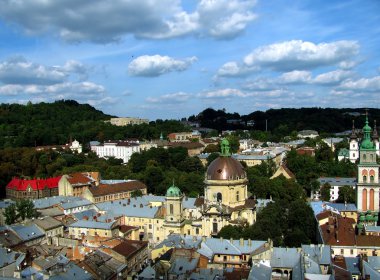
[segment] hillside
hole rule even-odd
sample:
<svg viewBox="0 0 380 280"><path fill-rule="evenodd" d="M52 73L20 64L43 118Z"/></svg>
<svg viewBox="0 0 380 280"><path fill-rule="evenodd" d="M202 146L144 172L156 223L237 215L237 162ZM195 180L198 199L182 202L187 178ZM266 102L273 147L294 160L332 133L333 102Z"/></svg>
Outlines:
<svg viewBox="0 0 380 280"><path fill-rule="evenodd" d="M150 139L158 138L162 132L165 135L174 131L187 131L186 127L177 121L165 120L158 120L149 124L145 124L137 126L117 127L105 122L103 122L111 117L87 104L80 104L72 100L63 100L52 103L43 103L22 105L18 104L0 104L0 148L13 147L29 147L49 145L59 145L66 144L71 139L76 139L82 143L87 143L92 140L123 139L129 138Z"/></svg>
<svg viewBox="0 0 380 280"><path fill-rule="evenodd" d="M236 129L252 129L265 131L267 126L267 130L273 132L280 130L282 134L289 134L293 131L297 131L307 129L312 129L320 132L331 133L344 131L352 128L352 120L355 120L355 125L359 128L364 125L364 119L365 109L361 108L355 109L315 108L302 108L296 109L292 108L276 109L272 109L265 111L256 111L246 115L240 115L237 113L228 113L223 110L216 110L209 108L203 111L196 116L192 116L188 119L195 121L199 121L201 125L219 130ZM368 109L369 118L371 127L374 119L380 120L380 109ZM229 123L228 120L239 120L243 120L240 124ZM252 120L256 123L252 127L246 126L246 123Z"/></svg>

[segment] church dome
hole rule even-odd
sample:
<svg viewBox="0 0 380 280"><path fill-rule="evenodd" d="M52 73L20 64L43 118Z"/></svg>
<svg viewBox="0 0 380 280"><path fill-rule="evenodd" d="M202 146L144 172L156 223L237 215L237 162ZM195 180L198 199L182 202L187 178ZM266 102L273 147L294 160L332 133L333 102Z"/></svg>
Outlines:
<svg viewBox="0 0 380 280"><path fill-rule="evenodd" d="M230 180L245 179L246 175L245 171L241 163L235 159L230 157L221 156L216 159L212 161L207 170L207 180Z"/></svg>
<svg viewBox="0 0 380 280"><path fill-rule="evenodd" d="M231 180L246 179L246 173L243 167L240 162L235 159L231 157L229 142L226 138L221 141L221 156L215 159L209 166L207 170L206 177L207 180Z"/></svg>
<svg viewBox="0 0 380 280"><path fill-rule="evenodd" d="M180 197L182 195L181 191L178 187L174 185L174 184L173 182L172 186L171 186L167 189L166 196L167 197Z"/></svg>

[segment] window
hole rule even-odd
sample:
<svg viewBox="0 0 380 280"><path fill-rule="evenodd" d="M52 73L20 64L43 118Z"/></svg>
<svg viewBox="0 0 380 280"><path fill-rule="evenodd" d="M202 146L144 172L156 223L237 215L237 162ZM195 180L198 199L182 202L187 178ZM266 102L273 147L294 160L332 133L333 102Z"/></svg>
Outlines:
<svg viewBox="0 0 380 280"><path fill-rule="evenodd" d="M363 176L363 182L367 182L367 176Z"/></svg>
<svg viewBox="0 0 380 280"><path fill-rule="evenodd" d="M199 232L199 228L196 228L196 233L198 236Z"/></svg>
<svg viewBox="0 0 380 280"><path fill-rule="evenodd" d="M240 197L239 195L239 191L237 191L236 194L236 201L239 201Z"/></svg>
<svg viewBox="0 0 380 280"><path fill-rule="evenodd" d="M344 249L341 249L341 254L344 255Z"/></svg>
<svg viewBox="0 0 380 280"><path fill-rule="evenodd" d="M222 200L222 195L219 191L219 193L217 193L217 202L221 202Z"/></svg>
<svg viewBox="0 0 380 280"><path fill-rule="evenodd" d="M370 182L373 183L374 181L374 176L370 176Z"/></svg>
<svg viewBox="0 0 380 280"><path fill-rule="evenodd" d="M173 204L170 204L170 209L169 213L172 215L173 215L174 209L173 208Z"/></svg>

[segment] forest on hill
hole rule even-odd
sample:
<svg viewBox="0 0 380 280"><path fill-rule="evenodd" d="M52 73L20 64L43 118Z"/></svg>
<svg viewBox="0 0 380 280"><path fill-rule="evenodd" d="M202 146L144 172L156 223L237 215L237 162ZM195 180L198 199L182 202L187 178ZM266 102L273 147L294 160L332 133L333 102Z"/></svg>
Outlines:
<svg viewBox="0 0 380 280"><path fill-rule="evenodd" d="M251 129L264 131L267 130L276 133L289 134L293 131L298 131L308 129L316 130L320 132L329 133L341 132L352 128L352 120L354 120L357 128L363 127L365 119L363 116L366 112L366 109L362 108L352 109L354 108L345 108L341 109L333 108L293 108L271 109L264 111L256 111L246 115L241 115L238 113L229 113L224 110L217 110L208 108L196 115L189 117L189 121L196 121L200 122L201 126L213 128L219 131L230 129ZM380 120L380 109L371 108L367 111L372 126L375 119ZM253 121L255 125L251 126L247 125L248 121Z"/></svg>
<svg viewBox="0 0 380 280"><path fill-rule="evenodd" d="M162 120L158 119L147 124L118 127L107 122L112 116L106 114L87 104L81 104L72 100L61 100L50 103L29 103L25 105L15 104L0 104L0 149L11 147L30 147L50 145L62 145L68 143L70 139L76 139L80 142L86 144L90 141L95 140L100 141L133 138L144 140L158 139L162 133L165 138L171 132L191 131L189 127L176 120ZM219 110L208 108L198 114L190 116L187 120L199 122L201 126L214 129L220 132L224 130L249 130L251 134L247 136L263 141L280 141L289 135L295 135L298 130L313 129L326 134L343 131L351 129L353 119L357 128L361 128L364 124L365 109L304 108L296 109L287 108L283 109L272 109L265 111L256 111L244 116L237 113L228 113L225 109ZM373 127L373 120L380 119L380 109L368 109L370 123Z"/></svg>
<svg viewBox="0 0 380 280"><path fill-rule="evenodd" d="M157 120L148 124L137 125L122 127L115 126L105 121L113 117L104 113L87 104L81 104L72 100L62 100L51 103L42 103L22 105L18 104L0 104L0 148L15 147L30 147L50 145L62 145L68 143L70 139L76 139L83 144L93 140L102 141L110 139L124 139L128 138L151 139L158 139L161 133L165 135L174 131L184 131L189 130L178 121L168 120Z"/></svg>

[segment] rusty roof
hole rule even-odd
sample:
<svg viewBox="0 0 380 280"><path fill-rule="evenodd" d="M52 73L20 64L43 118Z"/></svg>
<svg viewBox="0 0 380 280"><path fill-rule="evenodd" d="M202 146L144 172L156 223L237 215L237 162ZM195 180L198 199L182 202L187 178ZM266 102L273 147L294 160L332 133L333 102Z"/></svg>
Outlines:
<svg viewBox="0 0 380 280"><path fill-rule="evenodd" d="M92 194L95 197L97 197L111 194L125 192L146 189L147 187L146 185L139 181L135 180L131 180L131 181L114 184L100 184L99 186L95 186L88 189Z"/></svg>
<svg viewBox="0 0 380 280"><path fill-rule="evenodd" d="M246 173L243 167L240 162L235 159L231 157L223 157L221 156L212 161L207 170L207 179L210 180L234 180L239 179L246 178Z"/></svg>

